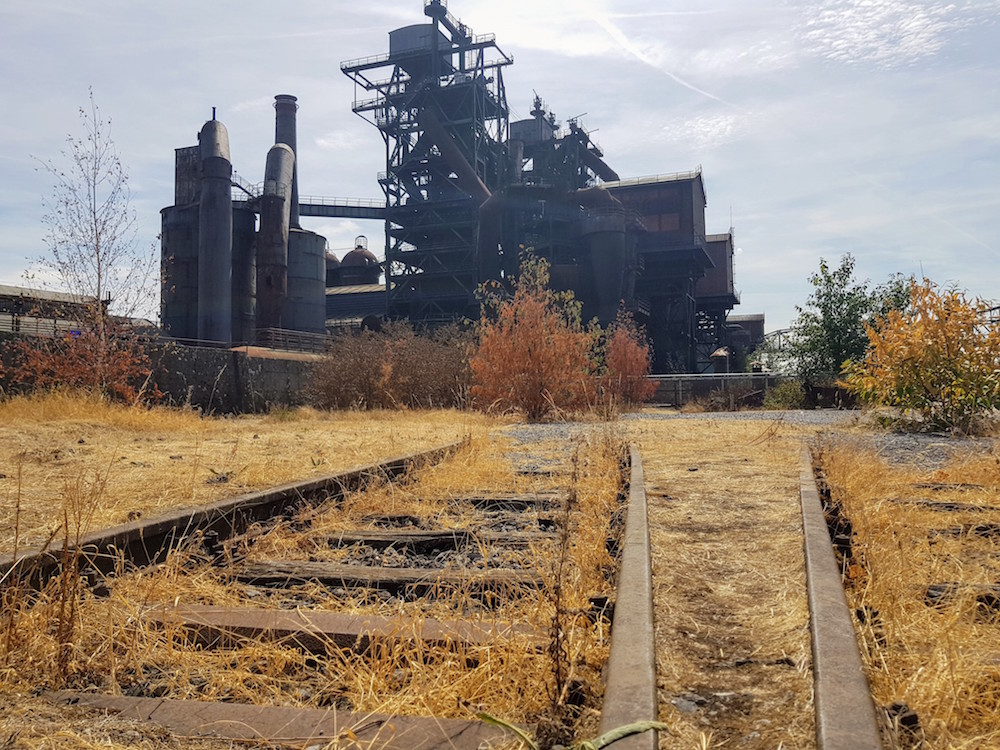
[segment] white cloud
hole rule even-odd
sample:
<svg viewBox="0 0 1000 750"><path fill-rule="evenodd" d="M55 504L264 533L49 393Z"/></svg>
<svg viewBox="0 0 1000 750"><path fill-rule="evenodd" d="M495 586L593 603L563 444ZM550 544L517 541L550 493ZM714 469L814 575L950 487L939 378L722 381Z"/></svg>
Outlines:
<svg viewBox="0 0 1000 750"><path fill-rule="evenodd" d="M886 69L910 66L937 55L947 43L950 32L966 27L996 10L998 4L992 0L983 3L959 5L937 1L923 2L916 0L823 0L803 10L806 18L802 31L803 42L814 54L832 61L853 64L865 64Z"/></svg>

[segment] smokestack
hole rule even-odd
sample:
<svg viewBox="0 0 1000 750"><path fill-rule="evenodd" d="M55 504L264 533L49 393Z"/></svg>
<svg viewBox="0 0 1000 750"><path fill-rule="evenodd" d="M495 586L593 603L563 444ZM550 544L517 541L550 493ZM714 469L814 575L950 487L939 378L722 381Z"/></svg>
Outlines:
<svg viewBox="0 0 1000 750"><path fill-rule="evenodd" d="M269 150L266 163L264 189L261 199L260 212L260 225L257 247L257 314L258 328L282 328L284 306L287 295L288 250L290 206L289 194L291 190L294 168L294 155L287 144L277 144Z"/></svg>
<svg viewBox="0 0 1000 750"><path fill-rule="evenodd" d="M232 338L232 232L233 222L231 196L231 166L228 133L221 121L213 120L204 124L199 136L202 173L198 236L198 339L219 342L229 345Z"/></svg>
<svg viewBox="0 0 1000 750"><path fill-rule="evenodd" d="M290 212L289 216L290 226L294 228L300 228L297 172L296 113L298 108L296 96L285 94L275 95L274 105L276 112L275 144L284 144L288 146L296 157L292 179Z"/></svg>

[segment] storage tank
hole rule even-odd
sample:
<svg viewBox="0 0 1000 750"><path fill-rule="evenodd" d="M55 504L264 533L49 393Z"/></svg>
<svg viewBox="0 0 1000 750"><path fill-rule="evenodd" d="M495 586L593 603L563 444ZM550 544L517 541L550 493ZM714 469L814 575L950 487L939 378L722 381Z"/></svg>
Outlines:
<svg viewBox="0 0 1000 750"><path fill-rule="evenodd" d="M199 204L166 207L161 212L161 323L165 332L172 337L183 339L196 339L198 335L198 279L199 269L198 248Z"/></svg>
<svg viewBox="0 0 1000 750"><path fill-rule="evenodd" d="M283 310L287 294L290 200L294 161L294 155L290 147L284 144L277 144L269 150L266 163L264 187L260 203L260 228L257 247L257 328L276 329L284 327Z"/></svg>
<svg viewBox="0 0 1000 750"><path fill-rule="evenodd" d="M320 334L325 334L326 308L326 239L316 233L299 229L291 229L288 239L287 293L282 323L284 329Z"/></svg>
<svg viewBox="0 0 1000 750"><path fill-rule="evenodd" d="M248 208L234 208L233 213L232 329L234 342L248 344L255 341L256 315L256 267L255 256L256 234L256 217L254 211Z"/></svg>
<svg viewBox="0 0 1000 750"><path fill-rule="evenodd" d="M225 127L220 121L212 120L204 124L199 137L202 166L201 192L199 206L198 254L199 270L197 326L198 339L228 345L232 338L232 233L231 176L232 172L228 134Z"/></svg>

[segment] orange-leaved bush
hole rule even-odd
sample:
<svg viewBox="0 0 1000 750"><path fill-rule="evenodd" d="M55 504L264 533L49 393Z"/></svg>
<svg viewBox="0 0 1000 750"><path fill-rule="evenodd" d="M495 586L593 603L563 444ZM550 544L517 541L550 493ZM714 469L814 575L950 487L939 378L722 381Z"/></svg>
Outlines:
<svg viewBox="0 0 1000 750"><path fill-rule="evenodd" d="M581 326L579 304L570 292L557 293L548 289L549 266L546 260L527 255L522 260L521 271L511 296L506 296L497 283L482 290L483 314L480 326L478 347L469 360L472 377L471 397L476 408L494 412L521 412L530 420L538 420L555 411L583 409L592 403L594 383L591 373L590 351L593 337Z"/></svg>
<svg viewBox="0 0 1000 750"><path fill-rule="evenodd" d="M846 367L843 384L864 402L898 408L906 416L917 416L919 426L929 429L952 429L964 432L973 431L983 419L1000 406L1000 328L990 324L985 315L987 306L979 299L969 299L958 290L942 290L925 278L921 284L912 284L910 306L904 313L894 309L882 320L867 329L869 347L863 360Z"/></svg>
<svg viewBox="0 0 1000 750"><path fill-rule="evenodd" d="M633 408L649 400L656 389L656 384L649 377L651 369L651 351L645 337L627 311L620 309L614 322L609 326L604 345L604 368L599 378L601 393L606 402Z"/></svg>
<svg viewBox="0 0 1000 750"><path fill-rule="evenodd" d="M19 387L37 391L65 388L128 403L157 400L162 396L152 379L151 361L142 342L126 327L105 319L101 328L81 325L80 330L54 337L36 337L21 339L13 344L13 363L9 379Z"/></svg>

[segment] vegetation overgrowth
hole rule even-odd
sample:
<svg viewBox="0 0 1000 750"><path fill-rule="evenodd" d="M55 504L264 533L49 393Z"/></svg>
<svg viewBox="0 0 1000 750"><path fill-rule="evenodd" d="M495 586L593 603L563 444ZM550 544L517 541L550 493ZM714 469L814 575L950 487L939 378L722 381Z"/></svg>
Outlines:
<svg viewBox="0 0 1000 750"><path fill-rule="evenodd" d="M382 330L343 334L334 337L326 356L315 366L309 390L311 403L323 409L377 409L462 407L466 402L470 378L468 351L474 342L471 330L454 324L429 332L418 332L408 323L394 322L384 326Z"/></svg>
<svg viewBox="0 0 1000 750"><path fill-rule="evenodd" d="M985 315L988 305L979 299L969 299L963 292L953 289L940 289L926 278L920 284L911 284L909 305L903 310L890 310L884 318L866 326L868 347L863 357L845 367L844 385L867 404L895 408L901 417L896 422L927 430L953 430L968 434L986 427L1000 405L1000 326L990 325Z"/></svg>
<svg viewBox="0 0 1000 750"><path fill-rule="evenodd" d="M549 290L549 262L526 252L511 295L499 284L488 284L480 291L483 310L477 347L470 358L472 403L481 410L498 413L518 412L534 422L548 416L596 409L609 417L622 407L631 408L649 399L655 387L649 380L651 361L649 345L629 315L622 310L606 332L595 322L585 327L581 318L581 305L572 293Z"/></svg>
<svg viewBox="0 0 1000 750"><path fill-rule="evenodd" d="M332 707L363 712L469 717L484 708L517 722L534 723L555 715L573 732L592 733L607 646L606 621L589 619L591 595L611 593L613 566L606 543L619 499L621 440L607 429L592 428L568 460L560 454L560 477L523 477L514 470L507 441L475 440L450 462L430 468L417 483L390 487L313 510L264 536L252 550L233 550L234 554L302 556L303 537L289 531L307 520L315 526L306 541L320 551L323 535L374 517L410 512L435 523L470 524L474 519L460 498L479 493L511 492L547 494L569 478L573 522L555 542L537 544L528 555L528 565L547 572L544 594L516 595L492 609L484 609L470 592L459 590L432 601L387 601L370 591L336 592L311 584L269 594L234 583L223 569L203 565L203 549L196 543L158 568L130 573L121 565L119 578L97 581L72 558L65 559L65 573L37 596L17 587L5 586L0 632L0 686L8 695L58 687L95 687L105 692L310 707ZM479 646L441 646L390 640L376 643L363 655L331 647L326 656L305 654L288 643L244 637L219 650L188 649L182 626L149 617L180 602L231 605L251 600L254 606L316 608L405 618L407 632L417 631L424 618L526 623L537 633L558 632L562 649L538 648L532 629ZM107 502L108 486L66 487L64 540L72 541L86 525L86 510ZM100 597L91 590L95 582L105 589Z"/></svg>
<svg viewBox="0 0 1000 750"><path fill-rule="evenodd" d="M893 748L983 748L1000 746L1000 672L995 644L1000 643L1000 616L995 593L989 593L1000 575L996 554L996 512L984 512L981 508L995 506L1000 477L995 449L961 450L938 468L900 461L890 463L873 451L847 441L828 441L817 455L834 502L839 505L853 532L850 558L844 562L845 584L858 631L868 678L876 704L886 710ZM927 505L928 494L940 507Z"/></svg>

